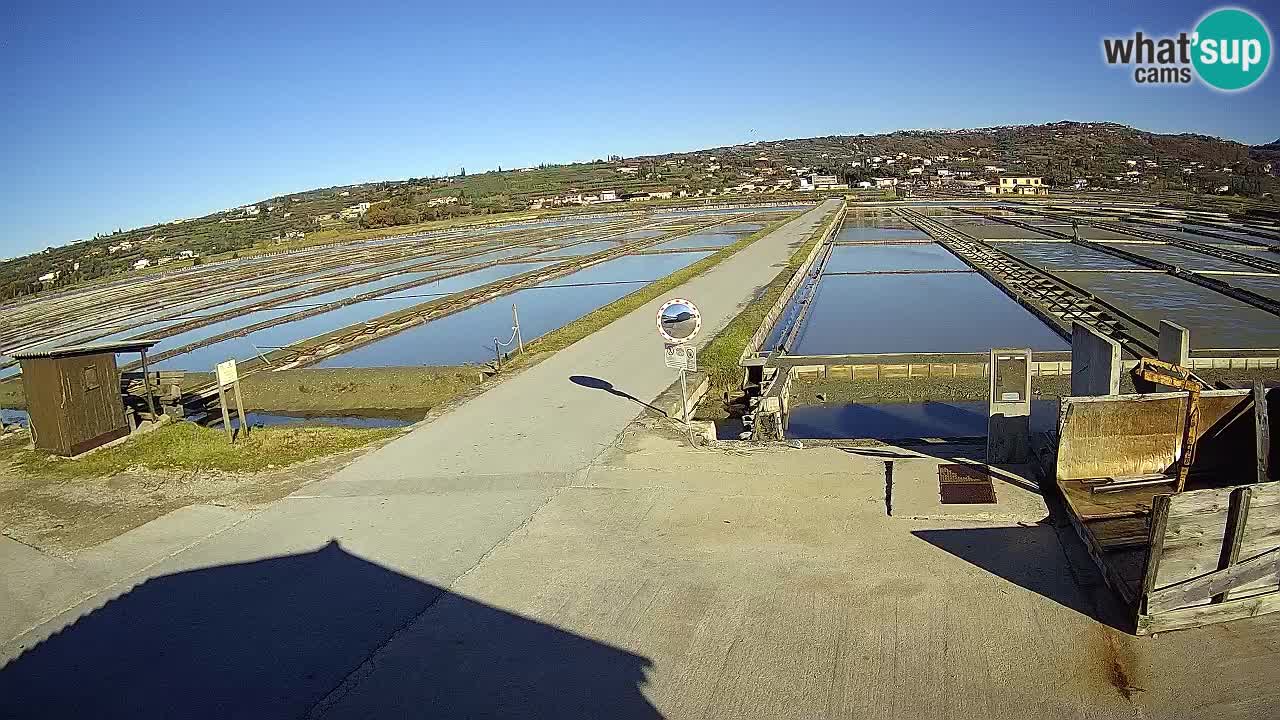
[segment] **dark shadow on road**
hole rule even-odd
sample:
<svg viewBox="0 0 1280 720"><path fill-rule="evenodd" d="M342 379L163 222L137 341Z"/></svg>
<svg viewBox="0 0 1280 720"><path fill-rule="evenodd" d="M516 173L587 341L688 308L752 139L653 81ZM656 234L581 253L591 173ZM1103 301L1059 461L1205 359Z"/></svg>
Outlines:
<svg viewBox="0 0 1280 720"><path fill-rule="evenodd" d="M320 708L342 717L412 717L653 718L661 716L640 691L652 662L643 657L449 592L357 557L332 542L317 551L176 573L149 580L95 609L0 669L0 716L20 718L276 718L305 716L394 635L375 665Z"/></svg>
<svg viewBox="0 0 1280 720"><path fill-rule="evenodd" d="M591 376L574 375L569 377L570 381L577 385L591 389L602 390L612 395L632 401L667 418L668 413L632 395L617 389L608 381Z"/></svg>
<svg viewBox="0 0 1280 720"><path fill-rule="evenodd" d="M1124 632L1131 632L1117 613L1098 607L1095 583L1085 577L1086 587L1077 582L1077 573L1088 568L1074 568L1062 545L1060 535L1050 519L1027 526L923 530L912 531L912 535L925 541L992 574Z"/></svg>

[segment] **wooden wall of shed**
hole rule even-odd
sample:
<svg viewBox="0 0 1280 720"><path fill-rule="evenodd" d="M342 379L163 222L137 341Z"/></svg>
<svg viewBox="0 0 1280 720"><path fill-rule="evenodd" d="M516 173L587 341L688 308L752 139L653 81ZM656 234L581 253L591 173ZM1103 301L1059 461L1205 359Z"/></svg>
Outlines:
<svg viewBox="0 0 1280 720"><path fill-rule="evenodd" d="M1063 398L1060 412L1056 478L1063 480L1132 476L1164 472L1171 468L1179 455L1186 411L1187 393L1180 393ZM1244 411L1251 407L1250 390L1215 390L1202 393L1200 403L1199 445L1193 472L1219 472L1228 475L1246 471L1252 464L1253 417ZM1234 484L1246 481L1246 477L1225 477L1224 483Z"/></svg>
<svg viewBox="0 0 1280 720"><path fill-rule="evenodd" d="M66 445L62 418L63 406L63 392L58 364L51 359L21 360L22 376L34 445L55 452L61 452Z"/></svg>
<svg viewBox="0 0 1280 720"><path fill-rule="evenodd" d="M78 454L129 432L120 391L120 377L113 352L69 357L28 359L23 361L23 374L32 426L35 430L35 442L38 447L63 455ZM92 368L97 377L96 388L89 389L85 381L85 368Z"/></svg>

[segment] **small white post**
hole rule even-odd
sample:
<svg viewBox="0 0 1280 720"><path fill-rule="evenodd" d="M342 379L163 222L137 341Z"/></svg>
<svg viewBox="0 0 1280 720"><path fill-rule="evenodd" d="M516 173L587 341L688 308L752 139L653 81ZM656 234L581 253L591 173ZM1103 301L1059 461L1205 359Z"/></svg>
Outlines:
<svg viewBox="0 0 1280 720"><path fill-rule="evenodd" d="M523 344L517 310L515 303L512 304L513 321L513 329L514 329L517 342L518 350L521 355L523 354Z"/></svg>

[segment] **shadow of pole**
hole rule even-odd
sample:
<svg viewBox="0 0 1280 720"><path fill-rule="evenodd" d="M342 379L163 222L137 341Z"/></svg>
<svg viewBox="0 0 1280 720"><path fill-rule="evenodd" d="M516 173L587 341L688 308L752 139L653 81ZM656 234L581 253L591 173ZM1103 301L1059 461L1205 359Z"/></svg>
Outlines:
<svg viewBox="0 0 1280 720"><path fill-rule="evenodd" d="M176 573L148 580L32 647L0 669L0 716L18 718L118 717L247 718L302 717L317 709L327 716L429 717L652 718L661 717L640 691L652 662L644 657L466 598L352 555L333 542L311 552ZM377 652L379 660L353 682L346 679Z"/></svg>
<svg viewBox="0 0 1280 720"><path fill-rule="evenodd" d="M575 375L569 377L570 381L579 386L591 389L602 390L612 395L629 400L665 417L669 417L667 412L628 393L618 390L608 381L591 376Z"/></svg>

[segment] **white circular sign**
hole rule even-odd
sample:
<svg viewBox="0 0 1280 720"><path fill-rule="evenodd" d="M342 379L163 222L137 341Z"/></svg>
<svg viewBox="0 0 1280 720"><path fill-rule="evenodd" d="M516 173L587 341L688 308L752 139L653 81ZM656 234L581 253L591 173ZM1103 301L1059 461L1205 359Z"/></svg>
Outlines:
<svg viewBox="0 0 1280 720"><path fill-rule="evenodd" d="M688 342L697 335L701 327L701 320L700 311L691 301L680 298L673 298L664 303L658 311L657 320L657 328L660 335L669 343L678 344Z"/></svg>

